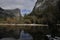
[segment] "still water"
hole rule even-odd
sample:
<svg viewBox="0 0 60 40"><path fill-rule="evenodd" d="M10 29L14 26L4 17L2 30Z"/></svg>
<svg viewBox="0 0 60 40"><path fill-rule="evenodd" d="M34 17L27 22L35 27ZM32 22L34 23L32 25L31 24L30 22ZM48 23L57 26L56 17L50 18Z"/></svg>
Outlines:
<svg viewBox="0 0 60 40"><path fill-rule="evenodd" d="M33 39L31 35L25 32L23 31L25 30L22 30L20 35L20 39L23 40L32 40Z"/></svg>
<svg viewBox="0 0 60 40"><path fill-rule="evenodd" d="M24 32L24 31L23 29L20 33L20 35L19 39L11 38L4 38L0 39L1 40L33 40L33 37L28 33ZM53 40L51 39L56 40L60 40L60 37L58 37L52 38L51 35L45 35L50 39L48 40Z"/></svg>
<svg viewBox="0 0 60 40"><path fill-rule="evenodd" d="M4 38L0 39L1 40L33 40L32 36L28 33L24 32L24 30L22 30L20 34L20 38L19 39L11 38Z"/></svg>

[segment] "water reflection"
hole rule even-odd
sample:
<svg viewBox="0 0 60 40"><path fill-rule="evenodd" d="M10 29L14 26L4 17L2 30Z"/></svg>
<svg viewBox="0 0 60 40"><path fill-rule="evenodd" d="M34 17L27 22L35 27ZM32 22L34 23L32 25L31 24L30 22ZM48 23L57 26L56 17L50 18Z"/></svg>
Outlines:
<svg viewBox="0 0 60 40"><path fill-rule="evenodd" d="M11 38L4 38L0 39L1 40L33 40L32 36L28 33L24 32L24 30L22 30L20 34L20 38L19 39Z"/></svg>
<svg viewBox="0 0 60 40"><path fill-rule="evenodd" d="M24 32L24 30L22 30L20 35L20 39L23 40L32 40L33 39L31 35L28 33Z"/></svg>
<svg viewBox="0 0 60 40"><path fill-rule="evenodd" d="M0 40L17 40L14 38L3 38L1 39Z"/></svg>

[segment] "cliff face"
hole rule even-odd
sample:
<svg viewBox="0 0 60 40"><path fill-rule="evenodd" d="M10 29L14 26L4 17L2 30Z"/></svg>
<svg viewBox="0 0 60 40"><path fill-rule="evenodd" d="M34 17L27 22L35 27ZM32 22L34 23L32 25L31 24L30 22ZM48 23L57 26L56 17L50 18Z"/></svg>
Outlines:
<svg viewBox="0 0 60 40"><path fill-rule="evenodd" d="M17 9L4 9L0 8L0 18L1 20L0 21L3 20L2 22L3 24L3 21L6 21L6 23L19 23L19 21L20 21L22 16L21 15L20 9L16 8Z"/></svg>
<svg viewBox="0 0 60 40"><path fill-rule="evenodd" d="M37 0L36 4L33 10L37 12L39 11L40 14L42 10L42 13L44 11L50 7L52 7L56 8L57 6L57 4L59 0Z"/></svg>
<svg viewBox="0 0 60 40"><path fill-rule="evenodd" d="M6 18L7 13L4 12L4 8L3 10L0 6L0 18L3 18L5 16ZM4 14L4 15L3 16L3 14Z"/></svg>
<svg viewBox="0 0 60 40"><path fill-rule="evenodd" d="M60 14L59 10L60 11L59 7L60 8L59 4L60 6L59 2L60 2L59 0L37 0L36 4L35 5L31 14L29 15L34 15L39 19L41 20L39 22L45 23L43 22L47 23L47 21L54 22L56 22L57 18L59 19L59 18L58 14L59 16Z"/></svg>
<svg viewBox="0 0 60 40"><path fill-rule="evenodd" d="M21 14L20 9L16 8L17 9L8 9L6 10L5 8L5 13L6 11L8 15L9 14L10 17L18 19L17 20L17 21L21 18Z"/></svg>
<svg viewBox="0 0 60 40"><path fill-rule="evenodd" d="M8 14L16 16L14 17L21 16L21 14L20 9L16 8L17 9L4 9L6 13L7 11L7 15Z"/></svg>

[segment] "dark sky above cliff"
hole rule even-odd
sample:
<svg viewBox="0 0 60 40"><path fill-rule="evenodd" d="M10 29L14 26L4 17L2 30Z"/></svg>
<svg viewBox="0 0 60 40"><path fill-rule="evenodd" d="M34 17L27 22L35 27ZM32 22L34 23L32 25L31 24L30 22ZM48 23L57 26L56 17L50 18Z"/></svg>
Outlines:
<svg viewBox="0 0 60 40"><path fill-rule="evenodd" d="M5 9L12 9L17 8L21 9L21 13L23 14L31 12L31 11L33 8L35 4L36 0L0 0L0 7L4 8Z"/></svg>

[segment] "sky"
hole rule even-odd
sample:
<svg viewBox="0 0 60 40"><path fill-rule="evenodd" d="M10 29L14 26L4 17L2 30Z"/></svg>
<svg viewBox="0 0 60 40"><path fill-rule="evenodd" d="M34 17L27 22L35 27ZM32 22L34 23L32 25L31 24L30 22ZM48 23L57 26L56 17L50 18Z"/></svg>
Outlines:
<svg viewBox="0 0 60 40"><path fill-rule="evenodd" d="M30 13L35 5L35 4L37 0L0 0L0 7L2 7L4 9L13 9L17 8L21 9L21 13L22 15Z"/></svg>

